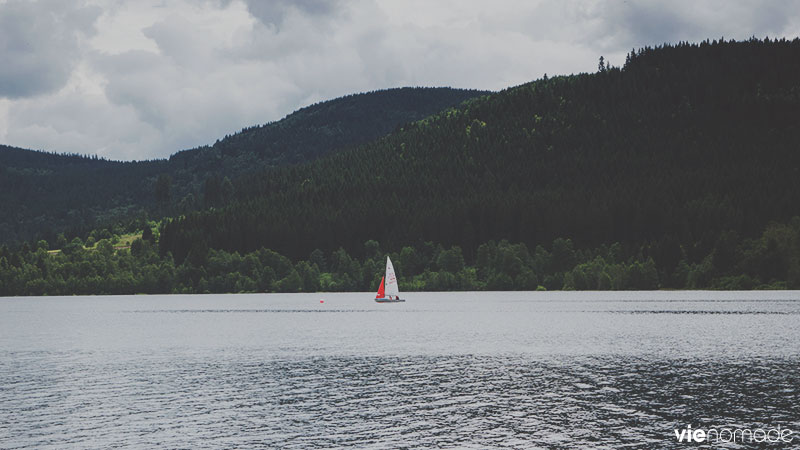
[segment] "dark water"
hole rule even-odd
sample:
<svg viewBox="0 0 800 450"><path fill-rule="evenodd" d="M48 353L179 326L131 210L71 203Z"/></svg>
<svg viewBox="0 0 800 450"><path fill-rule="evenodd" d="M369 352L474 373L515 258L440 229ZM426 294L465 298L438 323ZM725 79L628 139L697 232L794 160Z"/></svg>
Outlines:
<svg viewBox="0 0 800 450"><path fill-rule="evenodd" d="M673 430L694 427L789 428L800 434L800 292L719 293L715 292L629 292L625 293L410 293L405 304L375 304L367 294L90 297L0 299L0 448L484 448L698 448L698 444L678 443ZM799 436L791 444L774 448L800 448Z"/></svg>

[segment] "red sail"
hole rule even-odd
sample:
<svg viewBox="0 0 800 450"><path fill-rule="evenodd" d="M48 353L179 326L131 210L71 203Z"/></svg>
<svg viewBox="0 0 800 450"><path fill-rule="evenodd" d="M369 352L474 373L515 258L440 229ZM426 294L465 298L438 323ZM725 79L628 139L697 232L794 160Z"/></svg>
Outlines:
<svg viewBox="0 0 800 450"><path fill-rule="evenodd" d="M386 277L382 277L380 285L377 293L376 298L381 298L385 297L384 278Z"/></svg>

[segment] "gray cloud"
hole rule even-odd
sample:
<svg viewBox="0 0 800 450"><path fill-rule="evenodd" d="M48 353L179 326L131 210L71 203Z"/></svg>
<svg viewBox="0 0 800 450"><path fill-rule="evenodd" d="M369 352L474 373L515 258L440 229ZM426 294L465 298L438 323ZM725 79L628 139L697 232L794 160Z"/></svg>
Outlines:
<svg viewBox="0 0 800 450"><path fill-rule="evenodd" d="M54 91L64 86L81 55L80 40L94 33L93 25L100 12L100 8L94 7L78 6L76 2L42 1L31 2L18 0L13 0L0 4L0 53L2 60L0 67L0 97L15 98L37 95Z"/></svg>
<svg viewBox="0 0 800 450"><path fill-rule="evenodd" d="M247 126L276 120L301 106L351 93L408 85L443 86L500 89L548 75L594 71L600 54L619 65L631 48L684 40L699 41L707 38L794 37L800 27L799 3L778 0L770 2L677 0L669 3L637 1L552 1L510 0L487 2L460 0L408 0L392 2L369 0L300 1L218 0L174 0L154 6L143 2L116 0L87 0L100 8L53 0L0 0L0 62L0 90L0 134L0 142L17 146L86 153L121 159L164 157L180 149L202 145Z"/></svg>
<svg viewBox="0 0 800 450"><path fill-rule="evenodd" d="M245 0L248 9L252 15L264 24L279 27L283 24L286 15L294 11L301 14L319 17L330 17L338 14L342 9L342 2L334 0L274 0L270 1L256 0Z"/></svg>
<svg viewBox="0 0 800 450"><path fill-rule="evenodd" d="M728 1L720 0L706 1L684 0L669 2L616 2L608 0L600 4L596 12L600 25L595 31L595 38L603 42L610 49L630 48L682 41L696 42L708 39L746 39L750 37L785 36L788 31L796 35L800 30L791 28L791 21L800 18L800 3L789 0L777 0L768 2L750 1Z"/></svg>

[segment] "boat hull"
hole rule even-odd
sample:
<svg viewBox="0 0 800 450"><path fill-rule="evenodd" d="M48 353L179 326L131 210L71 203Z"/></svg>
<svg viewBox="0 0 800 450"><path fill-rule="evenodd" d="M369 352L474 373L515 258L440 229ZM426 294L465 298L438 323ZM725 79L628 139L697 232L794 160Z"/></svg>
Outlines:
<svg viewBox="0 0 800 450"><path fill-rule="evenodd" d="M405 302L405 299L399 299L379 298L375 298L375 302L382 303L394 303Z"/></svg>

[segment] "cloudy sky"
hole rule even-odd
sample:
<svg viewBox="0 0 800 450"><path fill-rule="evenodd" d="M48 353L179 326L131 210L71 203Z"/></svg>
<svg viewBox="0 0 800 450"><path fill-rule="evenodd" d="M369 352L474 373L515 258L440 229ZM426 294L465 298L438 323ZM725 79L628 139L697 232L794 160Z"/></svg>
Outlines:
<svg viewBox="0 0 800 450"><path fill-rule="evenodd" d="M630 48L684 40L699 41L707 38L792 37L800 36L800 1L611 1L333 0L327 1L305 0L0 0L0 143L27 148L98 155L123 160L164 157L179 150L206 144L244 127L276 120L305 105L351 93L401 86L447 86L497 90L549 75L594 71L600 54L619 66Z"/></svg>

